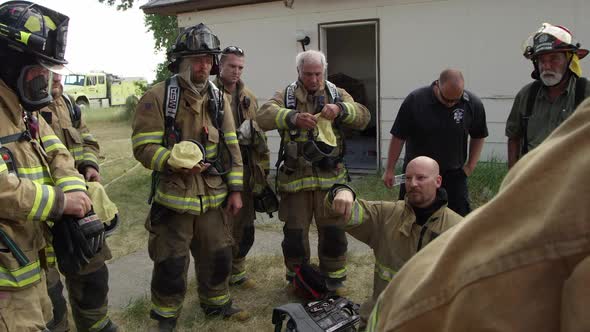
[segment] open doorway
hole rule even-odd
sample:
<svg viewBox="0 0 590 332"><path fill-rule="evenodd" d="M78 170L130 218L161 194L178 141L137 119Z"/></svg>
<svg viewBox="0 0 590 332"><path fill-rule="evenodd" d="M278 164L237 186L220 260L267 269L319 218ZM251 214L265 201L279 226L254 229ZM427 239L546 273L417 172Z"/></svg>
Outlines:
<svg viewBox="0 0 590 332"><path fill-rule="evenodd" d="M356 101L366 106L371 114L371 121L364 131L346 130L344 134L346 138L346 147L345 160L347 167L353 171L374 171L379 169L380 152L379 147L379 67L378 20L371 20L325 23L319 24L320 48L326 55L328 64L328 80L347 91Z"/></svg>

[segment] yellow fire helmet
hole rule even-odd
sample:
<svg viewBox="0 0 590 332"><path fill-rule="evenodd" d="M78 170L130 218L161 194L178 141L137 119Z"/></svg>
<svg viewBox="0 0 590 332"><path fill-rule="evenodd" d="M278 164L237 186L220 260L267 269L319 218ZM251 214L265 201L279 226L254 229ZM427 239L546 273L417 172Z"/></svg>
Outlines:
<svg viewBox="0 0 590 332"><path fill-rule="evenodd" d="M172 167L178 169L184 168L191 169L199 164L203 159L203 146L192 141L181 141L173 146L168 163Z"/></svg>
<svg viewBox="0 0 590 332"><path fill-rule="evenodd" d="M316 113L315 116L317 120L317 130L318 134L316 140L324 143L330 146L335 147L337 146L337 142L336 137L333 130L331 121L321 116L321 113Z"/></svg>
<svg viewBox="0 0 590 332"><path fill-rule="evenodd" d="M110 200L104 188L101 183L95 182L87 182L88 194L92 202L93 209L96 214L101 221L106 222L113 220L118 212L117 206Z"/></svg>

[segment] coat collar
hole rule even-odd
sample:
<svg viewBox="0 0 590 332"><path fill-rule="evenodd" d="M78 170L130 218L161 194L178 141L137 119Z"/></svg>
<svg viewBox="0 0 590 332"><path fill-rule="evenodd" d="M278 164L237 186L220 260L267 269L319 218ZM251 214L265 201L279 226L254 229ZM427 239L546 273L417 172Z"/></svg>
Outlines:
<svg viewBox="0 0 590 332"><path fill-rule="evenodd" d="M1 78L0 80L0 107L5 108L5 113L14 124L17 125L22 122L23 110L17 95Z"/></svg>
<svg viewBox="0 0 590 332"><path fill-rule="evenodd" d="M416 224L416 216L415 212L413 208L408 202L407 197L404 202L404 211L402 214L402 222L399 227L399 231L403 234L408 237L410 236L413 225ZM448 204L447 192L440 188L437 191L436 199L433 205L442 203L442 205L429 217L427 222L424 226L429 223L433 222L441 218L444 210Z"/></svg>

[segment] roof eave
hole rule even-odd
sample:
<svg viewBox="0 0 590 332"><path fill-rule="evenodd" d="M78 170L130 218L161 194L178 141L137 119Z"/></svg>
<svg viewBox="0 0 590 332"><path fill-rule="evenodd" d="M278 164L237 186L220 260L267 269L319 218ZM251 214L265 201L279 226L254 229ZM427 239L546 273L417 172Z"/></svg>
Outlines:
<svg viewBox="0 0 590 332"><path fill-rule="evenodd" d="M148 7L147 4L140 7L145 14L172 15L177 15L181 13L210 10L230 7L262 3L277 1L278 0L204 0L200 1L188 1L179 3L171 4L157 5L152 7Z"/></svg>

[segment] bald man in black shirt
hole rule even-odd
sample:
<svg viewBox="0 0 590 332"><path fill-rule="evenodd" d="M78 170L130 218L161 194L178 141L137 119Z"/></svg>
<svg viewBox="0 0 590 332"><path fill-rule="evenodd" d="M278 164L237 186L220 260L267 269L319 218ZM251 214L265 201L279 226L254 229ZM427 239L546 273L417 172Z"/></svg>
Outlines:
<svg viewBox="0 0 590 332"><path fill-rule="evenodd" d="M404 100L391 130L392 138L389 149L387 167L383 179L386 187L391 188L395 174L395 166L405 143L407 142L403 168L404 173L408 162L418 156L422 155L430 157L438 162L443 180L442 187L447 190L449 207L463 217L471 211L467 188L467 178L473 171L478 161L484 144L484 140L488 135L484 107L479 98L469 91L464 90L464 81L462 73L455 69L446 69L440 74L439 78L430 85L413 91ZM404 199L405 191L402 185L400 189L400 199Z"/></svg>

